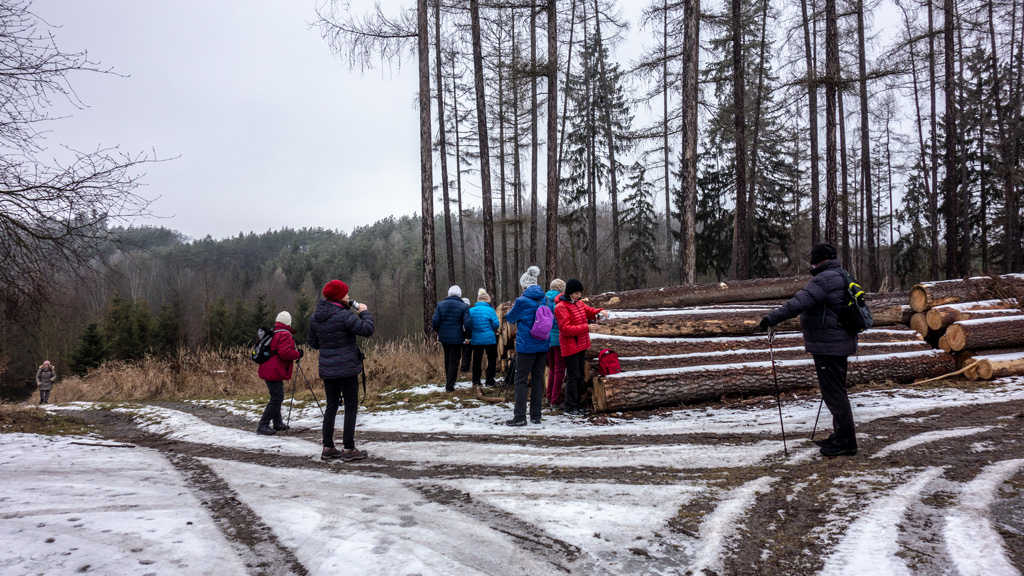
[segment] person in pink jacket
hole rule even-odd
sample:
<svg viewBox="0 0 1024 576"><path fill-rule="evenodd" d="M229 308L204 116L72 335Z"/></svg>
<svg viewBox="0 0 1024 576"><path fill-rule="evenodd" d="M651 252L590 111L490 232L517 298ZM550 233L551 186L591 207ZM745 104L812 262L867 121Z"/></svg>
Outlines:
<svg viewBox="0 0 1024 576"><path fill-rule="evenodd" d="M587 412L579 404L580 390L583 386L585 354L590 347L589 328L588 322L607 315L604 309L595 309L582 302L583 284L578 279L570 279L566 284L564 294L558 296L554 314L558 325L560 350L566 366L564 413L574 415L583 415Z"/></svg>
<svg viewBox="0 0 1024 576"><path fill-rule="evenodd" d="M303 352L296 349L293 335L294 331L291 327L291 317L289 312L283 311L277 315L270 349L273 355L259 366L258 374L261 379L265 380L270 395L270 399L263 413L257 429L257 434L268 435L273 435L278 431L283 431L289 429L288 425L283 422L281 415L281 408L284 397L284 390L283 381L292 378L293 362L303 356Z"/></svg>

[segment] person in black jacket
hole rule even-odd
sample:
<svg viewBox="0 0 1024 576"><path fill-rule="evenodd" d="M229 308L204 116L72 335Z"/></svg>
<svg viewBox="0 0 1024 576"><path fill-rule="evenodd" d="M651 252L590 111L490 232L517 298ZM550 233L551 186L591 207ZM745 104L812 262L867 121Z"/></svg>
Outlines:
<svg viewBox="0 0 1024 576"><path fill-rule="evenodd" d="M761 320L763 330L799 315L805 342L805 350L812 355L823 399L833 418L833 433L825 440L817 442L824 456L856 455L858 449L852 411L847 392L846 380L849 355L857 354L857 335L846 330L839 323L837 310L846 303L846 278L833 246L827 243L816 243L810 253L812 280L791 299Z"/></svg>
<svg viewBox="0 0 1024 576"><path fill-rule="evenodd" d="M347 285L339 280L331 280L323 290L323 296L310 319L307 334L307 340L310 347L320 350L319 373L324 382L326 401L322 431L323 448L321 460L340 459L347 461L366 459L368 455L366 451L356 449L354 443L354 432L358 407L358 376L362 371L362 357L357 345L357 336L368 337L373 335L375 328L374 320L365 304L357 304L350 300ZM337 411L342 398L344 403L343 450L336 450L333 438Z"/></svg>
<svg viewBox="0 0 1024 576"><path fill-rule="evenodd" d="M432 326L442 344L446 377L446 391L454 391L462 356L462 350L467 334L471 334L471 323L470 308L462 299L460 286L454 285L449 288L447 298L439 303L435 309L432 319Z"/></svg>

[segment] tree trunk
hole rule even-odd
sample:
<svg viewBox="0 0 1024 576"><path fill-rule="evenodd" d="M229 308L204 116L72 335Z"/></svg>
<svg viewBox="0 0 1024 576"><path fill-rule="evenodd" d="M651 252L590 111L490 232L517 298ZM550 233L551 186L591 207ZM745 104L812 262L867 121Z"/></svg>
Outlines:
<svg viewBox="0 0 1024 576"><path fill-rule="evenodd" d="M699 56L700 0L684 0L684 41L683 68L682 129L683 141L681 175L681 191L684 200L681 218L681 284L696 284L696 214L697 192L698 98Z"/></svg>
<svg viewBox="0 0 1024 576"><path fill-rule="evenodd" d="M836 115L837 111L837 84L839 73L839 60L837 18L835 0L826 0L826 83L826 174L825 241L835 246L838 242L837 179Z"/></svg>
<svg viewBox="0 0 1024 576"><path fill-rule="evenodd" d="M930 115L931 131L930 135L931 151L932 186L929 204L931 242L930 257L930 278L939 278L939 237L938 214L938 166L937 143L936 80L934 38L933 0L927 0L929 53L928 51L929 73L930 105Z"/></svg>
<svg viewBox="0 0 1024 576"><path fill-rule="evenodd" d="M607 348L614 349L620 357L677 355L742 350L754 350L767 349L769 345L766 334L750 336L698 338L654 338L591 334L591 346L587 356L596 357L601 350ZM911 330L903 329L872 328L858 336L859 344L897 342L922 342L921 336ZM774 346L781 347L803 346L804 342L803 335L798 332L776 334Z"/></svg>
<svg viewBox="0 0 1024 576"><path fill-rule="evenodd" d="M742 0L732 0L732 28L733 104L735 152L735 184L736 194L733 237L732 262L734 271L733 278L742 280L749 278L749 259L750 233L746 199L747 187L746 179L747 161L745 126L745 95L742 14Z"/></svg>
<svg viewBox="0 0 1024 576"><path fill-rule="evenodd" d="M711 400L716 400L728 394L771 394L776 392L771 362L755 362L745 364L704 366L670 370L623 373L595 379L594 390L594 406L599 411L627 410ZM891 381L906 384L918 379L936 377L953 371L955 365L952 356L939 351L924 351L885 355L850 357L847 381L848 386L864 385L873 382ZM793 389L818 386L813 359L775 361L778 389L785 391Z"/></svg>
<svg viewBox="0 0 1024 576"><path fill-rule="evenodd" d="M548 0L547 5L548 48L547 69L547 180L545 284L558 277L558 236L557 231L559 178L557 128L557 76L558 60L557 37L557 0Z"/></svg>
<svg viewBox="0 0 1024 576"><path fill-rule="evenodd" d="M618 309L638 309L668 307L668 308L766 300L789 299L805 286L810 279L805 276L793 277L757 279L740 281L644 289L598 294L585 299L589 305L599 308Z"/></svg>
<svg viewBox="0 0 1024 576"><path fill-rule="evenodd" d="M851 255L850 240L850 233L852 226L849 214L850 202L849 187L848 156L847 151L844 103L844 95L840 93L837 100L838 112L839 151L842 204L842 249L841 253L843 265L853 270L854 262Z"/></svg>
<svg viewBox="0 0 1024 576"><path fill-rule="evenodd" d="M966 302L962 304L945 305L929 309L925 314L927 327L932 330L942 330L957 321L1015 315L1021 314L1021 309L1014 304L1003 300L989 300L978 302Z"/></svg>
<svg viewBox="0 0 1024 576"><path fill-rule="evenodd" d="M538 225L538 166L539 162L538 151L538 101L537 78L538 74L537 59L537 27L536 23L537 9L536 0L532 1L530 14L531 30L530 44L531 56L530 76L531 90L531 209L529 258L531 263L537 263Z"/></svg>
<svg viewBox="0 0 1024 576"><path fill-rule="evenodd" d="M481 191L482 197L485 285L488 292L495 293L494 247L490 161L482 58L481 29L479 10L479 0L470 0L471 26L474 67L474 78L476 98L481 180Z"/></svg>
<svg viewBox="0 0 1024 576"><path fill-rule="evenodd" d="M435 0L434 4L435 50L435 59L437 110L439 130L439 149L444 217L445 227L445 243L447 266L447 281L450 285L454 283L455 275L452 226L447 156L447 146L444 98L444 88L442 77L441 27L440 0Z"/></svg>
<svg viewBox="0 0 1024 576"><path fill-rule="evenodd" d="M962 321L954 323L947 328L946 337L953 351L969 350L985 348L1003 348L1024 346L1024 315L1017 315L995 318L987 318Z"/></svg>
<svg viewBox="0 0 1024 576"><path fill-rule="evenodd" d="M917 60L914 49L915 42L911 40L908 44L912 77L912 85L914 100L917 132L920 156L921 169L925 190L929 205L929 217L934 218L931 209L931 203L934 196L928 166L927 151L923 134L923 116L920 103L917 70ZM938 278L936 255L937 250L935 237L936 231L936 222L932 218L930 229L932 236L932 244L929 249L929 260L930 274L932 278ZM904 17L908 38L912 38L913 34L908 14L904 9Z"/></svg>
<svg viewBox="0 0 1024 576"><path fill-rule="evenodd" d="M864 192L866 219L866 228L868 280L864 286L868 291L878 289L879 279L875 237L875 227L873 201L869 128L865 35L864 8L864 0L857 0L858 58L860 93L862 183Z"/></svg>
<svg viewBox="0 0 1024 576"><path fill-rule="evenodd" d="M461 177L462 171L462 167L460 121L458 110L458 100L456 76L456 66L455 57L453 53L452 60L452 67L453 71L452 80L453 104L453 112L455 127L456 165L456 182L459 238L460 252L460 262L461 278L466 278L466 249L464 223L463 200Z"/></svg>
<svg viewBox="0 0 1024 576"><path fill-rule="evenodd" d="M506 168L507 162L505 132L506 115L505 110L505 92L504 83L505 75L499 72L498 77L498 113L499 133L498 137L500 213L500 236L502 260L501 265L501 288L498 295L492 294L492 297L503 297L506 288L509 284L507 240L507 226L506 209L507 185ZM499 65L503 64L501 36L499 35L497 44ZM512 21L512 39L513 55L515 53L514 15ZM513 102L514 115L518 120L518 106ZM518 94L515 86L512 91L514 96ZM511 69L515 70L515 63L514 58ZM515 137L518 145L518 134L516 130Z"/></svg>
<svg viewBox="0 0 1024 576"><path fill-rule="evenodd" d="M663 175L664 181L665 213L665 262L666 282L671 282L673 256L672 251L672 234L671 217L672 213L670 169L671 163L669 143L669 119L668 96L670 87L668 69L668 43L669 39L668 24L669 13L668 0L663 0L662 7L663 20L662 53L662 92L663 114L662 132L664 157ZM686 108L687 80L685 76L686 68L686 54L683 55L682 90L683 97L681 105L683 108L682 131L684 142L683 153L685 159L685 129L686 121L685 112ZM682 177L682 184L685 195L685 165L680 168L683 173ZM686 36L688 29L684 31L684 45L686 45ZM685 11L689 5L684 3L684 21ZM685 230L680 230L681 236ZM685 262L680 264L685 268Z"/></svg>
<svg viewBox="0 0 1024 576"><path fill-rule="evenodd" d="M747 216L749 224L748 233L753 237L755 233L756 221L756 215L757 169L763 106L766 50L767 43L766 34L769 5L767 0L762 3L762 14L759 47L757 86L754 99L755 107L753 128L750 140L750 150L749 166L747 170L747 180L749 188L747 195Z"/></svg>
<svg viewBox="0 0 1024 576"><path fill-rule="evenodd" d="M770 351L766 347L759 349L746 349L662 356L639 356L629 357L619 356L620 365L623 372L630 372L648 370L656 370L695 366L701 366L770 361ZM859 354L865 356L932 350L930 345L922 341L908 341L906 342L878 343L863 343L859 345ZM801 341L801 344L789 343L785 346L775 346L774 351L775 360L810 359L811 355L807 353Z"/></svg>
<svg viewBox="0 0 1024 576"><path fill-rule="evenodd" d="M433 333L431 324L436 298L436 273L434 239L432 153L432 136L430 112L429 63L429 38L427 12L427 0L418 0L417 9L420 140L421 202L421 244L423 263L423 325L424 333L429 339Z"/></svg>
<svg viewBox="0 0 1024 576"><path fill-rule="evenodd" d="M610 195L612 218L613 266L615 290L622 290L621 251L618 203L617 168L615 150L616 137L613 126L610 110L615 88L609 84L604 54L599 51L599 72L602 86L598 89L604 94L603 120L605 127L608 148ZM595 14L595 39L598 46L603 46L600 20L601 16L598 0L594 0Z"/></svg>
<svg viewBox="0 0 1024 576"><path fill-rule="evenodd" d="M806 61L807 77L810 152L811 198L811 243L819 242L821 237L820 227L819 184L820 180L819 171L818 128L817 83L814 64L807 6L807 0L801 0L802 20Z"/></svg>
<svg viewBox="0 0 1024 576"><path fill-rule="evenodd" d="M960 204L958 194L957 144L958 138L956 131L957 113L955 100L954 31L955 16L953 12L953 0L944 0L944 32L945 62L944 81L945 103L944 121L945 141L945 186L946 254L946 278L960 278L959 254Z"/></svg>
<svg viewBox="0 0 1024 576"><path fill-rule="evenodd" d="M997 277L984 276L974 277L964 280L950 280L917 284L910 289L909 302L915 312L921 312L940 305L979 301L1000 297L999 293L1001 284L1019 290L1024 289L1024 274L1010 274Z"/></svg>

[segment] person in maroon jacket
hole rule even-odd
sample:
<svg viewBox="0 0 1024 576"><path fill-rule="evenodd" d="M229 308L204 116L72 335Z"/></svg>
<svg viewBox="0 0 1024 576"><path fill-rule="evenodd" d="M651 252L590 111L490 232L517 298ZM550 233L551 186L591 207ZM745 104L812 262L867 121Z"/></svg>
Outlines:
<svg viewBox="0 0 1024 576"><path fill-rule="evenodd" d="M265 380L270 395L270 399L263 413L257 429L258 434L273 435L278 431L288 430L289 426L282 421L281 408L284 397L284 388L283 381L292 378L293 361L303 357L302 349L297 351L293 336L294 331L291 327L291 317L289 312L283 310L277 316L270 348L272 353L271 358L259 365L258 374L261 379Z"/></svg>
<svg viewBox="0 0 1024 576"><path fill-rule="evenodd" d="M583 286L579 280L571 279L566 283L565 292L558 296L554 313L558 325L560 350L566 366L564 413L572 415L583 415L587 412L579 404L580 391L584 378L585 353L590 348L589 327L588 322L608 315L604 309L595 309L582 302Z"/></svg>

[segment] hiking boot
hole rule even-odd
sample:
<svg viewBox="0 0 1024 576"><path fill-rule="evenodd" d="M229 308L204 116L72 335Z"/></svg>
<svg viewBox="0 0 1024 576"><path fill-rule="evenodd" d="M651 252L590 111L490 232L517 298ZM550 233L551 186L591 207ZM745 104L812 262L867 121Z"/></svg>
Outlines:
<svg viewBox="0 0 1024 576"><path fill-rule="evenodd" d="M365 459L368 457L368 453L366 451L353 448L351 449L343 449L340 453L340 457L343 461L348 462L352 461Z"/></svg>
<svg viewBox="0 0 1024 576"><path fill-rule="evenodd" d="M528 425L525 419L523 420L510 419L504 423L508 426L519 427Z"/></svg>
<svg viewBox="0 0 1024 576"><path fill-rule="evenodd" d="M539 418L531 418L531 423L534 424L540 424L542 423L542 419L538 417Z"/></svg>
<svg viewBox="0 0 1024 576"><path fill-rule="evenodd" d="M834 435L830 434L826 439L818 440L813 441L817 446L822 447L832 446L834 442Z"/></svg>
<svg viewBox="0 0 1024 576"><path fill-rule="evenodd" d="M833 444L820 448L820 453L824 456L828 457L845 456L853 456L857 454L858 450L855 446L851 448Z"/></svg>
<svg viewBox="0 0 1024 576"><path fill-rule="evenodd" d="M268 436L276 434L276 431L268 425L260 424L257 429L257 433L261 435L268 435Z"/></svg>
<svg viewBox="0 0 1024 576"><path fill-rule="evenodd" d="M282 422L283 423L276 423L273 425L273 429L277 431L286 431L290 429L290 426Z"/></svg>
<svg viewBox="0 0 1024 576"><path fill-rule="evenodd" d="M340 458L342 457L342 452L338 450L334 447L324 447L321 454L321 460L330 460Z"/></svg>

